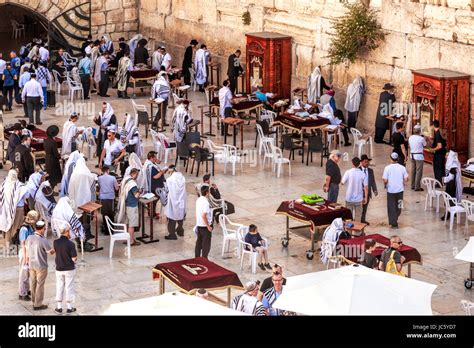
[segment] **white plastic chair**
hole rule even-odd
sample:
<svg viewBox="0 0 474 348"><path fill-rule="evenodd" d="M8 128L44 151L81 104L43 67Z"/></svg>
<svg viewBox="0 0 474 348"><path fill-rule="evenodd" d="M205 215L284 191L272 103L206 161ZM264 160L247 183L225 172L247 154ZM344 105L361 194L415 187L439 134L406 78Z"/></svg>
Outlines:
<svg viewBox="0 0 474 348"><path fill-rule="evenodd" d="M467 200L463 199L462 201L461 199L461 204L464 208L466 213L466 219L465 224L466 230L468 227L468 222L470 221L474 221L474 202Z"/></svg>
<svg viewBox="0 0 474 348"><path fill-rule="evenodd" d="M193 87L193 92L195 92L197 84L197 83L195 79L196 72L195 71L193 68L189 68L189 71L191 79L190 78L192 89Z"/></svg>
<svg viewBox="0 0 474 348"><path fill-rule="evenodd" d="M340 127L338 127L335 131L331 132L327 132L327 135L328 147L331 147L332 144L334 144L335 148L340 147L338 146L339 144L337 143L340 143L342 138L342 132Z"/></svg>
<svg viewBox="0 0 474 348"><path fill-rule="evenodd" d="M127 241L127 255L130 260L131 254L131 244L130 235L127 231L126 225L124 224L113 223L108 216L105 216L106 223L110 236L110 243L109 258L112 258L113 250L114 245L115 241Z"/></svg>
<svg viewBox="0 0 474 348"><path fill-rule="evenodd" d="M84 100L84 95L83 88L82 84L75 81L74 81L70 75L67 75L66 78L69 90L69 98L72 103L77 92L80 95L82 100Z"/></svg>
<svg viewBox="0 0 474 348"><path fill-rule="evenodd" d="M77 65L78 63L78 58L74 57L72 57L69 53L65 51L63 54L63 56L65 59L68 65Z"/></svg>
<svg viewBox="0 0 474 348"><path fill-rule="evenodd" d="M351 132L353 136L353 156L355 153L356 145L358 148L358 157L360 158L362 154L362 149L367 145L371 146L370 147L370 157L374 156L373 155L372 151L373 147L373 140L372 135L365 139L362 139L362 135L363 136L361 132L355 128L351 128Z"/></svg>
<svg viewBox="0 0 474 348"><path fill-rule="evenodd" d="M210 152L214 154L214 159L218 161L219 162L224 162L225 150L224 146L220 146L215 144L212 140L208 139L207 140L208 148Z"/></svg>
<svg viewBox="0 0 474 348"><path fill-rule="evenodd" d="M168 162L168 157L173 151L175 152L177 151L177 147L169 147L170 144L175 142L170 140L162 133L156 132L155 130L151 129L150 130L150 134L151 134L154 147L154 151L156 151L159 159L163 159L165 164L169 163ZM168 147L167 148L166 142L168 143Z"/></svg>
<svg viewBox="0 0 474 348"><path fill-rule="evenodd" d="M474 163L474 157L472 158L471 158L467 160L467 164L471 164Z"/></svg>
<svg viewBox="0 0 474 348"><path fill-rule="evenodd" d="M176 93L172 93L173 100L174 104L172 105L178 105L178 103L183 99L179 97Z"/></svg>
<svg viewBox="0 0 474 348"><path fill-rule="evenodd" d="M235 175L235 172L236 164L240 162L241 170L242 172L243 170L243 162L241 156L238 154L236 146L225 144L223 145L224 149L224 174L226 174L227 170L227 165L228 163L232 164L232 175L236 176Z"/></svg>
<svg viewBox="0 0 474 348"><path fill-rule="evenodd" d="M469 316L473 316L474 314L474 302L472 302L465 300L461 300L460 302L466 315Z"/></svg>
<svg viewBox="0 0 474 348"><path fill-rule="evenodd" d="M61 93L61 88L62 84L66 82L66 76L61 76L60 73L56 70L52 70L54 81L57 93L59 96ZM61 78L63 78L63 82L61 83L59 82Z"/></svg>
<svg viewBox="0 0 474 348"><path fill-rule="evenodd" d="M276 154L274 153L272 147L274 145L268 142L263 142L264 155L263 162L263 166L265 170L266 161L267 157L269 160L270 165L271 163L272 170L274 170L274 159L276 158Z"/></svg>
<svg viewBox="0 0 474 348"><path fill-rule="evenodd" d="M436 213L439 213L439 207L440 197L441 191L440 191L436 189L437 185L440 189L442 187L441 183L437 180L432 178L424 177L423 177L421 181L421 184L426 186L427 190L427 192L425 202L425 211L427 210L428 204L429 202L429 207L432 208L433 204L433 199L436 199Z"/></svg>
<svg viewBox="0 0 474 348"><path fill-rule="evenodd" d="M277 177L279 178L281 172L282 164L288 164L289 168L289 176L291 176L291 161L288 159L283 157L282 150L279 148L273 145L271 145L272 151L274 155L274 164L273 162L274 170L273 168L274 172L276 168L277 173Z"/></svg>
<svg viewBox="0 0 474 348"><path fill-rule="evenodd" d="M248 231L248 227L244 226L239 228L236 233L237 239L239 246L241 254L241 263L240 268L242 271L245 255L249 255L249 258L251 266L252 273L256 273L257 262L258 252L254 250L251 244L245 242L245 236ZM262 237L264 241L264 248L268 250L268 241L266 238Z"/></svg>
<svg viewBox="0 0 474 348"><path fill-rule="evenodd" d="M258 124L256 124L256 127L259 139L259 149L258 153L260 157L263 149L264 149L264 144L265 142L269 144L270 145L275 145L275 140L274 138L265 136L262 127Z"/></svg>
<svg viewBox="0 0 474 348"><path fill-rule="evenodd" d="M11 19L12 31L12 37L13 39L17 39L21 37L21 36L25 37L25 25L23 24L21 24L14 19Z"/></svg>
<svg viewBox="0 0 474 348"><path fill-rule="evenodd" d="M237 244L236 249L238 258L241 253L237 239L237 234L238 230L246 227L241 224L234 223L225 215L221 214L219 217L219 223L221 227L223 234L222 257L224 257L224 252L229 252L230 242L234 240Z"/></svg>
<svg viewBox="0 0 474 348"><path fill-rule="evenodd" d="M451 197L450 195L445 192L441 191L438 191L443 199L444 200L445 208L445 213L444 224L446 224L448 212L450 215L450 230L452 230L453 226L454 218L457 217L457 222L459 225L461 218L461 214L466 212L465 208L459 203L457 202L456 198ZM451 207L450 203L454 203Z"/></svg>

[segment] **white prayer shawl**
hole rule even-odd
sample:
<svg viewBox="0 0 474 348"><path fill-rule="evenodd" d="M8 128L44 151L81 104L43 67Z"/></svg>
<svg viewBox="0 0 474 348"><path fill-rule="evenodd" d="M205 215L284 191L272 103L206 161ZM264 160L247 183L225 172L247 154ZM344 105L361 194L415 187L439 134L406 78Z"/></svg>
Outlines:
<svg viewBox="0 0 474 348"><path fill-rule="evenodd" d="M106 131L110 130L114 131L115 133L117 130L117 125L115 124L110 124L111 117L115 114L113 108L110 103L107 103L105 112L101 111L99 115L100 117L101 122L101 126L105 126L108 128L105 130L106 129L101 129L102 135L105 135ZM101 138L104 139L104 138L105 137Z"/></svg>
<svg viewBox="0 0 474 348"><path fill-rule="evenodd" d="M456 169L456 173L455 177L456 183L456 198L458 202L461 202L463 189L461 175L461 164L458 158L458 154L453 151L449 151L447 160L446 161L446 175L443 179L445 184L449 183L450 181L454 179L454 175L449 172L452 168Z"/></svg>
<svg viewBox="0 0 474 348"><path fill-rule="evenodd" d="M35 47L34 45L28 55L28 57L32 62L35 58L39 58L39 48L36 44Z"/></svg>
<svg viewBox="0 0 474 348"><path fill-rule="evenodd" d="M232 93L229 87L225 86L219 90L220 115L223 119L225 116L225 109L226 105L231 105L232 95Z"/></svg>
<svg viewBox="0 0 474 348"><path fill-rule="evenodd" d="M168 218L176 221L183 220L186 215L186 205L187 199L186 186L186 182L185 178L182 174L178 172L174 172L167 178L166 182L168 190L168 202L165 208L165 214Z"/></svg>
<svg viewBox="0 0 474 348"><path fill-rule="evenodd" d="M332 108L329 103L323 106L323 109L319 116L327 119L330 121L331 125L338 125L342 123L342 120L334 116L334 112Z"/></svg>
<svg viewBox="0 0 474 348"><path fill-rule="evenodd" d="M75 209L76 213L81 214L81 211L77 208L96 199L96 187L97 175L92 173L87 166L84 158L80 158L77 162L73 172L70 179L68 196L73 203L73 208Z"/></svg>
<svg viewBox="0 0 474 348"><path fill-rule="evenodd" d="M97 84L100 83L101 77L101 68L104 63L107 63L107 59L103 56L97 57L94 69L94 80Z"/></svg>
<svg viewBox="0 0 474 348"><path fill-rule="evenodd" d="M37 206L40 205L44 208L42 209L45 213L45 215L42 214L41 218L51 223L51 219L53 211L56 205L54 198L50 199L47 198L42 191L44 187L48 187L47 186L51 187L49 181L46 181L41 184L36 193L35 198L35 209L38 210Z"/></svg>
<svg viewBox="0 0 474 348"><path fill-rule="evenodd" d="M113 49L111 52L108 51L112 48L113 44L113 42L110 38L109 35L105 34L102 37L103 40L104 38L105 43L101 45L102 51L105 51L110 52L108 53L112 54L114 53Z"/></svg>
<svg viewBox="0 0 474 348"><path fill-rule="evenodd" d="M201 48L196 51L195 58L194 62L196 71L196 75L195 77L197 84L201 85L205 83L207 79L206 57L206 52L205 50Z"/></svg>
<svg viewBox="0 0 474 348"><path fill-rule="evenodd" d="M0 187L0 231L7 232L11 228L14 221L17 206L21 198L25 195L27 191L27 187L19 181L16 170L10 170L7 176L4 180Z"/></svg>
<svg viewBox="0 0 474 348"><path fill-rule="evenodd" d="M133 38L129 40L128 44L130 52L130 58L133 64L134 60L134 54L138 44L138 41L142 39L144 37L140 34L138 34L133 37Z"/></svg>
<svg viewBox="0 0 474 348"><path fill-rule="evenodd" d="M132 63L130 58L125 56L120 59L118 66L117 75L118 91L126 91L127 87L127 75L129 70Z"/></svg>
<svg viewBox="0 0 474 348"><path fill-rule="evenodd" d="M174 135L175 141L180 142L184 140L185 135L187 131L187 126L193 121L190 109L186 110L184 104L180 104L175 110L173 116L172 125L172 130Z"/></svg>
<svg viewBox="0 0 474 348"><path fill-rule="evenodd" d="M126 198L130 190L137 186L137 183L129 176L123 178L123 180L121 186L118 203L118 207L117 222L119 223L123 223L125 222L126 214Z"/></svg>
<svg viewBox="0 0 474 348"><path fill-rule="evenodd" d="M166 100L169 98L170 92L170 86L169 81L162 75L167 73L160 73L158 78L157 79L154 83L151 90L151 98L154 99L161 98Z"/></svg>
<svg viewBox="0 0 474 348"><path fill-rule="evenodd" d="M319 67L316 67L313 72L309 77L308 79L307 90L307 97L308 103L316 103L319 99L321 96L321 72Z"/></svg>
<svg viewBox="0 0 474 348"><path fill-rule="evenodd" d="M163 59L163 56L160 51L157 50L153 53L152 58L152 68L155 70L160 71Z"/></svg>
<svg viewBox="0 0 474 348"><path fill-rule="evenodd" d="M231 307L232 309L256 316L266 316L266 311L262 303L257 298L246 293L244 293L235 297L232 302Z"/></svg>
<svg viewBox="0 0 474 348"><path fill-rule="evenodd" d="M171 63L172 59L170 54L166 52L162 60L162 66L164 66L166 71L168 71L171 67Z"/></svg>
<svg viewBox="0 0 474 348"><path fill-rule="evenodd" d="M70 227L70 239L80 238L81 240L85 240L85 235L84 230L82 224L75 213L72 207L72 201L67 197L63 197L59 199L52 213L51 219L52 225L52 229L57 232L59 238L59 228L61 223L67 223Z"/></svg>
<svg viewBox="0 0 474 348"><path fill-rule="evenodd" d="M91 73L93 77L94 75L94 81L95 79L95 69L97 61L100 56L100 52L99 47L96 46L91 49ZM99 74L100 76L100 73Z"/></svg>
<svg viewBox="0 0 474 348"><path fill-rule="evenodd" d="M343 231L343 222L341 218L335 218L332 223L325 231L322 238L323 242L321 246L320 257L323 263L327 264L330 256L332 256L334 250L340 235Z"/></svg>
<svg viewBox="0 0 474 348"><path fill-rule="evenodd" d="M82 154L77 150L70 155L64 167L64 171L61 183L60 197L68 196L70 179L76 165L76 162L80 159L78 158L82 158Z"/></svg>
<svg viewBox="0 0 474 348"><path fill-rule="evenodd" d="M361 77L357 76L352 83L348 86L346 99L345 104L345 109L349 112L355 112L359 111L361 102L362 96L364 92L364 85Z"/></svg>
<svg viewBox="0 0 474 348"><path fill-rule="evenodd" d="M73 140L76 136L78 132L78 128L75 123L70 120L66 121L63 127L62 138L63 143L62 146L61 155L63 156L71 153L71 147Z"/></svg>
<svg viewBox="0 0 474 348"><path fill-rule="evenodd" d="M36 193L39 188L41 181L43 175L39 172L34 172L36 173L31 174L27 183L26 182L27 193L27 197L30 197L34 199Z"/></svg>

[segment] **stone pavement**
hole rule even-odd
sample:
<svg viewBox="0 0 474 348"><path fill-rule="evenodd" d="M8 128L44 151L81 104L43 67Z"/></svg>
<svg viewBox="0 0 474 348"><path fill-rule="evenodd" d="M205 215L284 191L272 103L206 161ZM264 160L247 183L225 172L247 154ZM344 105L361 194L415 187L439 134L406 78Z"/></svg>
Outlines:
<svg viewBox="0 0 474 348"><path fill-rule="evenodd" d="M390 147L376 144L373 165L380 195L371 201L367 219L372 223L365 231L389 236L395 233L401 236L404 243L418 249L423 259L423 265L412 265L412 278L438 285L433 297L432 306L435 314L463 314L459 300L474 300L473 292L464 288L463 281L468 275L468 264L454 259L453 250L462 248L473 231L473 226L466 231L464 221L449 231L432 208L424 212L424 192L406 191L403 212L399 220L400 228L394 232L387 226L386 197L381 177L390 152ZM258 164L245 163L242 173L238 167L235 176L223 173L223 165L216 163L216 176L212 179L218 186L224 198L236 205L236 213L230 216L232 221L245 224L255 223L262 234L270 240L269 254L270 262L283 265L285 277L326 269L316 254L313 260L308 260L305 253L310 244L305 231L300 235L292 235L288 249L281 246L281 239L284 235L285 218L274 214L281 201L298 198L301 194L314 193L322 194L322 184L325 169L318 166L318 154L310 166L302 165L298 154L292 164L292 177L288 176L287 165L279 179L269 168L263 168L260 160ZM176 241L168 241L163 238L167 233L165 224L155 222L155 235L159 236L161 242L133 247L131 260L126 258L122 244L116 243L112 260L108 256L109 252L108 237L100 235L100 243L104 250L85 254L85 266L78 268L76 281L78 314L101 314L113 303L157 295L158 283L152 281L152 267L158 263L194 257L195 236L192 231L195 221L195 205L196 195L194 185L200 181L204 172L202 168L198 179L195 174L186 174L188 198L188 212L185 224L185 236ZM0 315L36 315L53 314L55 290L54 258L49 258L50 270L46 283L45 300L51 308L40 313L32 311L32 304L18 300L18 259L1 254L0 266ZM262 280L271 274L258 269L256 274L251 273L248 260L240 272L240 262L232 251L221 257L222 239L222 230L218 226L213 234L210 260L238 273L243 283L249 280ZM42 113L43 128L56 123L61 129L68 116L62 114L64 109L69 113L64 95L56 101L60 104ZM115 90L110 89L110 100L121 123L125 112L133 112L131 101L117 100ZM89 115L82 114L79 125L91 127L93 115L100 112L101 101L95 95L85 109L90 111ZM255 133L254 126L245 126L244 149L254 150ZM205 103L203 94L191 92L190 97L196 118L200 116L197 106ZM17 121L22 115L22 107L15 106L14 111L4 114L5 124ZM352 147L346 147L348 161L341 163L342 170L351 168ZM145 152L152 149L151 137L145 140ZM149 95L139 94L137 102L145 103ZM97 172L95 160L87 162L91 170ZM425 166L425 176L433 176L431 166ZM9 164L0 173L1 178L5 177ZM340 202L344 199L345 188L341 187ZM224 140L218 136L212 139L219 144ZM0 248L5 245L0 237ZM172 109L167 116L171 121ZM208 130L208 119L204 123ZM369 292L366 300L371 301ZM248 158L254 158L250 152ZM167 291L174 290L168 286ZM52 241L50 232L48 238Z"/></svg>

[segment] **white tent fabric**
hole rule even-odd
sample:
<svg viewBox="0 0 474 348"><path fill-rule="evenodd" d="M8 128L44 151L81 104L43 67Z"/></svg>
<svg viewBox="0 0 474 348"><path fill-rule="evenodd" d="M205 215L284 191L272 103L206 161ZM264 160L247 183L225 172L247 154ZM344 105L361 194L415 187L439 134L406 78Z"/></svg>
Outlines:
<svg viewBox="0 0 474 348"><path fill-rule="evenodd" d="M174 315L178 316L183 315L227 316L240 315L246 315L245 313L234 310L204 299L192 295L188 295L178 292L171 292L159 296L155 296L136 300L112 304L104 314L109 315Z"/></svg>
<svg viewBox="0 0 474 348"><path fill-rule="evenodd" d="M416 280L375 270L359 265L354 265L345 267L318 272L305 274L288 278L282 294L272 307L307 315L432 315L431 302L431 297L437 286Z"/></svg>
<svg viewBox="0 0 474 348"><path fill-rule="evenodd" d="M474 237L470 237L469 241L468 242L464 248L455 256L456 259L469 262L473 262L474 264Z"/></svg>

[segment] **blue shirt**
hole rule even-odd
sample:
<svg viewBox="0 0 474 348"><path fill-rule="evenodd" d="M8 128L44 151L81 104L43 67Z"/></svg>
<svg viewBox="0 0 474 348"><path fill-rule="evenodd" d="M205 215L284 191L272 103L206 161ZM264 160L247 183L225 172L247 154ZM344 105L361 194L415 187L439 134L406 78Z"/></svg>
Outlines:
<svg viewBox="0 0 474 348"><path fill-rule="evenodd" d="M264 93L260 91L256 91L256 94L255 92L257 99L258 99L262 102L267 102L268 100L268 99L265 93Z"/></svg>
<svg viewBox="0 0 474 348"><path fill-rule="evenodd" d="M126 207L137 207L138 205L139 200L138 199L134 194L138 191L138 189L135 185L135 187L131 189L128 193L126 200Z"/></svg>
<svg viewBox="0 0 474 348"><path fill-rule="evenodd" d="M270 304L268 300L265 296L263 296L262 301L263 306L267 309L269 310L269 315L272 316L277 316L278 314L277 310L273 308ZM278 299L278 297L282 294L275 291L275 298Z"/></svg>
<svg viewBox="0 0 474 348"><path fill-rule="evenodd" d="M16 57L11 59L11 65L14 70L15 68L15 71L19 71L21 67L21 59L18 57Z"/></svg>
<svg viewBox="0 0 474 348"><path fill-rule="evenodd" d="M87 57L86 57L80 60L78 68L80 74L89 75L91 74L91 60Z"/></svg>
<svg viewBox="0 0 474 348"><path fill-rule="evenodd" d="M28 225L24 225L20 228L19 235L19 239L20 243L26 240L29 236L34 234L34 231L32 227Z"/></svg>
<svg viewBox="0 0 474 348"><path fill-rule="evenodd" d="M19 82L19 87L22 88L23 88L26 83L27 82L31 79L31 75L30 72L24 72L21 76Z"/></svg>
<svg viewBox="0 0 474 348"><path fill-rule="evenodd" d="M115 197L115 191L118 186L116 178L113 176L108 174L104 174L98 178L99 185L100 189L99 195L99 199L114 199Z"/></svg>
<svg viewBox="0 0 474 348"><path fill-rule="evenodd" d="M5 68L4 75L4 86L8 87L13 86L14 86L14 80L13 78L16 74L16 70L12 67L10 70L6 69Z"/></svg>

